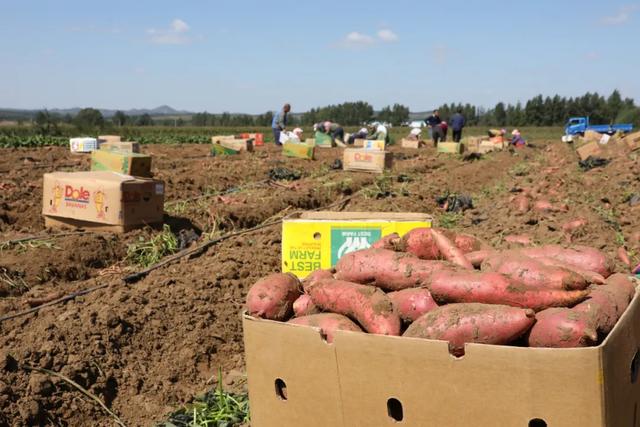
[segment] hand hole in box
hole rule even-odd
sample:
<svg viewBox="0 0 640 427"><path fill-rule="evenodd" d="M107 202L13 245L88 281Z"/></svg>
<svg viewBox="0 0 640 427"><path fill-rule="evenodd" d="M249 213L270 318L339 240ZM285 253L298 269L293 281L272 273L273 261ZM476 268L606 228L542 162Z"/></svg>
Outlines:
<svg viewBox="0 0 640 427"><path fill-rule="evenodd" d="M640 350L637 350L631 362L630 373L631 384L635 384L637 381L640 368Z"/></svg>
<svg viewBox="0 0 640 427"><path fill-rule="evenodd" d="M275 387L276 395L277 395L279 399L286 401L288 399L287 394L287 388L286 384L282 379L278 378L275 381Z"/></svg>
<svg viewBox="0 0 640 427"><path fill-rule="evenodd" d="M531 419L528 424L528 427L547 427L547 423L543 419L535 418L536 419Z"/></svg>
<svg viewBox="0 0 640 427"><path fill-rule="evenodd" d="M459 347L455 346L450 343L448 347L450 355L451 355L456 358L462 358L465 354L465 350L464 346Z"/></svg>
<svg viewBox="0 0 640 427"><path fill-rule="evenodd" d="M317 232L315 234L314 232L313 238L316 240L320 240L321 238L321 233Z"/></svg>
<svg viewBox="0 0 640 427"><path fill-rule="evenodd" d="M403 410L402 403L398 399L394 398L389 398L387 402L387 412L389 417L395 421L399 422L403 420Z"/></svg>

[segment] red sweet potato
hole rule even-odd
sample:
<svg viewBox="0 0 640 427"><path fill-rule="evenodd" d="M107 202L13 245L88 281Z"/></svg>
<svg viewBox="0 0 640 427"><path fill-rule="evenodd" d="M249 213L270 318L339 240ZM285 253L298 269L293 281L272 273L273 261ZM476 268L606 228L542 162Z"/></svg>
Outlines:
<svg viewBox="0 0 640 427"><path fill-rule="evenodd" d="M492 249L489 245L476 237L468 234L456 233L445 233L445 236L449 237L453 242L457 248L461 250L465 254L475 251L481 250ZM453 238L449 235L449 234L453 234Z"/></svg>
<svg viewBox="0 0 640 427"><path fill-rule="evenodd" d="M422 315L437 307L438 306L431 296L428 290L423 288L411 288L388 293L387 294L400 317L403 321L412 322Z"/></svg>
<svg viewBox="0 0 640 427"><path fill-rule="evenodd" d="M400 237L398 233L392 233L383 237L371 245L371 248L376 249L382 249L395 250L400 241Z"/></svg>
<svg viewBox="0 0 640 427"><path fill-rule="evenodd" d="M587 288L587 282L583 277L572 271L559 267L545 265L535 259L524 256L516 252L503 252L488 257L482 264L482 271L491 271L501 273L528 286L541 288L564 289L568 290L583 289Z"/></svg>
<svg viewBox="0 0 640 427"><path fill-rule="evenodd" d="M587 224L587 220L583 218L578 218L580 219L573 220L563 224L562 229L566 239L569 243L572 241L574 233L583 227Z"/></svg>
<svg viewBox="0 0 640 427"><path fill-rule="evenodd" d="M614 274L607 279L605 285L595 287L591 292L588 299L577 305L572 309L575 311L589 314L595 326L600 333L604 335L608 334L615 325L626 309L635 294L635 286L626 274Z"/></svg>
<svg viewBox="0 0 640 427"><path fill-rule="evenodd" d="M321 334L325 336L328 343L332 343L334 337L335 331L340 330L359 332L363 332L361 328L347 317L341 314L329 313L321 313L319 314L313 314L289 320L287 323L315 327L320 328Z"/></svg>
<svg viewBox="0 0 640 427"><path fill-rule="evenodd" d="M486 250L482 250L471 252L464 255L470 263L471 262L474 267L480 267L483 261L487 258L498 251L491 249Z"/></svg>
<svg viewBox="0 0 640 427"><path fill-rule="evenodd" d="M559 205L555 205L544 199L540 199L535 202L533 207L535 211L544 213L557 212L568 212L568 206L563 204Z"/></svg>
<svg viewBox="0 0 640 427"><path fill-rule="evenodd" d="M586 290L576 290L568 291L555 289L535 288L514 281L499 273L491 272L463 272L436 272L431 279L431 283L427 286L433 298L439 303L471 303L500 304L532 309L538 311L551 307L567 307L575 305L585 299L590 292Z"/></svg>
<svg viewBox="0 0 640 427"><path fill-rule="evenodd" d="M400 319L390 300L383 291L373 286L362 285L345 281L333 279L323 279L310 286L308 291L314 304L322 310L345 315L357 321L367 332L386 335L400 335Z"/></svg>
<svg viewBox="0 0 640 427"><path fill-rule="evenodd" d="M593 271L598 273L607 278L612 272L610 263L605 254L594 248L583 246L575 246L567 248L557 245L546 245L540 247L520 249L520 252L527 256L534 258L538 258L542 257L551 258L573 265L588 271Z"/></svg>
<svg viewBox="0 0 640 427"><path fill-rule="evenodd" d="M475 304L451 304L433 310L419 318L411 324L403 335L405 337L445 340L449 342L451 352L456 355L464 354L464 343L496 344L501 345L510 343L524 334L531 328L535 321L534 311L501 305Z"/></svg>
<svg viewBox="0 0 640 427"><path fill-rule="evenodd" d="M464 253L448 238L442 233L432 228L431 232L435 243L439 251L444 257L447 260L454 264L466 269L473 270L473 266L465 257Z"/></svg>
<svg viewBox="0 0 640 427"><path fill-rule="evenodd" d="M338 262L335 267L336 271L335 278L347 281L364 284L371 284L386 290L392 291L419 286L428 283L432 274L437 271L449 270L453 267L443 261L423 260L409 254L382 249L366 249L345 254Z"/></svg>
<svg viewBox="0 0 640 427"><path fill-rule="evenodd" d="M627 252L625 248L623 247L619 247L617 251L617 255L618 257L626 266L631 267L631 263Z"/></svg>
<svg viewBox="0 0 640 427"><path fill-rule="evenodd" d="M593 345L597 343L598 335L588 314L567 308L550 308L536 313L536 322L530 332L528 339L528 343L530 347L544 347L561 348L584 347Z"/></svg>
<svg viewBox="0 0 640 427"><path fill-rule="evenodd" d="M504 237L504 240L508 243L516 244L521 245L530 245L531 243L531 239L529 236L525 235L508 235Z"/></svg>
<svg viewBox="0 0 640 427"><path fill-rule="evenodd" d="M293 306L294 316L299 317L306 316L319 313L320 311L313 303L310 296L306 294L303 294L294 301Z"/></svg>
<svg viewBox="0 0 640 427"><path fill-rule="evenodd" d="M530 209L530 202L529 197L525 194L521 194L513 198L512 203L516 211L516 214L522 215L527 213Z"/></svg>
<svg viewBox="0 0 640 427"><path fill-rule="evenodd" d="M257 281L250 289L247 295L246 305L248 314L268 319L284 321L291 317L293 310L293 303L301 294L301 286L299 280L293 274L276 273L265 277Z"/></svg>
<svg viewBox="0 0 640 427"><path fill-rule="evenodd" d="M404 235L400 241L398 246L400 250L414 255L421 259L432 260L440 259L440 253L434 241L430 228L414 228Z"/></svg>
<svg viewBox="0 0 640 427"><path fill-rule="evenodd" d="M540 258L533 258L545 265L557 267L561 267L568 270L572 271L581 276L589 283L598 284L605 284L605 278L601 274L594 272L585 270L579 267L551 258L539 257Z"/></svg>
<svg viewBox="0 0 640 427"><path fill-rule="evenodd" d="M334 278L334 270L330 269L325 269L323 270L316 270L311 273L302 281L302 285L305 291L312 284L316 281L323 279L330 279Z"/></svg>

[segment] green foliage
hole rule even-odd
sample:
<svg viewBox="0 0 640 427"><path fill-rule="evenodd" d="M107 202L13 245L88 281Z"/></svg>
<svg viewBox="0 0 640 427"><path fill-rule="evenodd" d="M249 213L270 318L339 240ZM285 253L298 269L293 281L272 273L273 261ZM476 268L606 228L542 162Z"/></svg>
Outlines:
<svg viewBox="0 0 640 427"><path fill-rule="evenodd" d="M171 231L168 225L164 224L162 232L147 240L143 237L139 237L137 242L129 245L127 249L127 260L132 264L145 268L155 264L165 256L175 253L178 248L178 242L176 237Z"/></svg>
<svg viewBox="0 0 640 427"><path fill-rule="evenodd" d="M112 119L113 122L116 126L121 127L126 125L129 119L129 117L123 112L119 110L114 113L114 115Z"/></svg>
<svg viewBox="0 0 640 427"><path fill-rule="evenodd" d="M393 107L389 106L385 107L378 113L377 118L379 121L386 122L390 123L395 126L398 126L405 122L409 120L409 108L403 105L395 103Z"/></svg>
<svg viewBox="0 0 640 427"><path fill-rule="evenodd" d="M82 132L94 132L100 130L104 127L104 118L102 114L99 110L92 108L85 108L80 110L73 120L73 124Z"/></svg>
<svg viewBox="0 0 640 427"><path fill-rule="evenodd" d="M342 104L325 106L325 107L314 108L303 114L300 121L302 125L311 125L326 120L330 120L341 124L345 126L357 126L369 121L374 117L374 110L372 105L366 102L360 101L356 102L346 102Z"/></svg>
<svg viewBox="0 0 640 427"><path fill-rule="evenodd" d="M54 114L50 114L48 110L44 109L46 110L36 112L34 120L38 134L45 135L55 135L59 133L58 128L58 124L60 121L60 117Z"/></svg>
<svg viewBox="0 0 640 427"><path fill-rule="evenodd" d="M456 227L463 216L461 213L445 212L439 218L438 222L440 227L443 228L450 229Z"/></svg>
<svg viewBox="0 0 640 427"><path fill-rule="evenodd" d="M194 402L186 406L171 414L167 422L159 423L157 427L232 427L248 424L250 420L249 409L249 400L247 394L236 394L225 391L222 387L222 382L221 373L219 373L218 386L201 397L196 398Z"/></svg>

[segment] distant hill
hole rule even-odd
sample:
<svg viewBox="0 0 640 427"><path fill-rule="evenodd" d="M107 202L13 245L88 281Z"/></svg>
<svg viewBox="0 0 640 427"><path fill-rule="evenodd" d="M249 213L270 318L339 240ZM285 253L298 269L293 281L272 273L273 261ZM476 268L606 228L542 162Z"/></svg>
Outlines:
<svg viewBox="0 0 640 427"><path fill-rule="evenodd" d="M122 110L127 116L139 116L144 114L148 114L155 117L160 116L170 116L191 115L195 113L182 110L177 110L167 105L163 105L152 109L136 109ZM11 119L15 120L20 119L28 119L34 117L37 112L42 110L40 109L36 109L32 110L22 109L0 108L0 118ZM54 108L47 110L51 113L63 115L69 114L74 117L82 108L78 107L64 109ZM117 110L115 109L107 109L99 108L99 110L103 115L103 116L108 118L113 116Z"/></svg>

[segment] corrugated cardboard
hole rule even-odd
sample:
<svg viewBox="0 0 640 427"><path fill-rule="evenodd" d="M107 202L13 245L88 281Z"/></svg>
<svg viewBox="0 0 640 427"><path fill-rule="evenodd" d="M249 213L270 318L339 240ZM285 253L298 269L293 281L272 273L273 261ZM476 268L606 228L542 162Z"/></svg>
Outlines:
<svg viewBox="0 0 640 427"><path fill-rule="evenodd" d="M212 136L211 140L213 144L218 143L224 140L231 140L236 139L235 135L220 135L216 136Z"/></svg>
<svg viewBox="0 0 640 427"><path fill-rule="evenodd" d="M440 153L451 153L458 154L463 152L463 144L459 143L451 142L438 142L437 148L437 152Z"/></svg>
<svg viewBox="0 0 640 427"><path fill-rule="evenodd" d="M329 426L344 427L395 426L504 427L631 427L640 424L640 383L637 378L640 368L640 296L636 296L608 338L598 347L566 349L533 348L471 344L466 345L464 357L457 358L449 354L447 342L340 331L335 332L333 345L325 343L317 329L243 316L245 353L252 422L257 427Z"/></svg>
<svg viewBox="0 0 640 427"><path fill-rule="evenodd" d="M593 141L583 145L576 149L576 151L581 161L582 160L586 160L589 156L600 157L602 154L602 150L598 142Z"/></svg>
<svg viewBox="0 0 640 427"><path fill-rule="evenodd" d="M211 156L221 156L236 155L240 154L240 150L231 149L226 147L220 143L213 143L212 146L211 153L210 151Z"/></svg>
<svg viewBox="0 0 640 427"><path fill-rule="evenodd" d="M97 150L92 152L91 161L91 171L111 171L133 176L144 177L151 177L151 156L143 154L127 152L113 151Z"/></svg>
<svg viewBox="0 0 640 427"><path fill-rule="evenodd" d="M134 226L144 224L155 224L163 222L164 206L164 182L156 180L143 179L112 172L56 172L44 175L43 190L43 205L42 214L49 220L49 225L62 224L73 226L95 227L110 226Z"/></svg>
<svg viewBox="0 0 640 427"><path fill-rule="evenodd" d="M343 170L372 172L377 173L382 173L386 169L392 168L393 156L392 152L355 148L345 148L343 155Z"/></svg>
<svg viewBox="0 0 640 427"><path fill-rule="evenodd" d="M264 134L262 133L242 133L241 135L240 133L240 138L245 139L252 139L253 141L253 145L256 146L263 146L264 144Z"/></svg>
<svg viewBox="0 0 640 427"><path fill-rule="evenodd" d="M481 141L478 149L478 153L483 154L498 150L498 149L494 143L490 141Z"/></svg>
<svg viewBox="0 0 640 427"><path fill-rule="evenodd" d="M631 150L636 150L640 148L640 132L636 132L625 136L623 140Z"/></svg>
<svg viewBox="0 0 640 427"><path fill-rule="evenodd" d="M100 144L100 150L111 151L116 151L134 153L140 153L140 145L138 142L128 141L123 142L108 142Z"/></svg>
<svg viewBox="0 0 640 427"><path fill-rule="evenodd" d="M96 138L86 137L78 137L76 138L70 138L69 142L70 144L70 151L73 153L88 153L98 149L98 142Z"/></svg>
<svg viewBox="0 0 640 427"><path fill-rule="evenodd" d="M253 152L253 140L249 139L224 139L220 141L219 140L219 144L225 147L230 149L235 150L242 152L242 151Z"/></svg>
<svg viewBox="0 0 640 427"><path fill-rule="evenodd" d="M366 139L357 138L353 140L355 141L354 142L353 146L356 147L362 147L365 145L366 141Z"/></svg>
<svg viewBox="0 0 640 427"><path fill-rule="evenodd" d="M306 159L313 160L315 157L315 145L311 146L304 143L298 143L286 141L283 145L282 151L285 156L290 157Z"/></svg>
<svg viewBox="0 0 640 427"><path fill-rule="evenodd" d="M120 142L121 140L121 136L117 135L101 135L98 137L98 141L100 144L105 143L116 142Z"/></svg>
<svg viewBox="0 0 640 427"><path fill-rule="evenodd" d="M583 140L589 142L593 141L594 142L600 141L602 138L603 134L594 131L588 130L584 132Z"/></svg>
<svg viewBox="0 0 640 427"><path fill-rule="evenodd" d="M385 141L383 140L366 140L363 145L362 148L372 150L377 150L384 151L385 149Z"/></svg>
<svg viewBox="0 0 640 427"><path fill-rule="evenodd" d="M302 278L317 269L321 268L325 269L333 267L339 258L346 253L367 248L382 237L394 232L403 235L414 228L431 226L432 220L430 215L420 213L332 212L307 212L284 218L282 232L282 272L291 272Z"/></svg>
<svg viewBox="0 0 640 427"><path fill-rule="evenodd" d="M406 148L412 148L416 149L420 148L424 146L424 141L420 140L418 140L403 138L401 141L401 147Z"/></svg>

